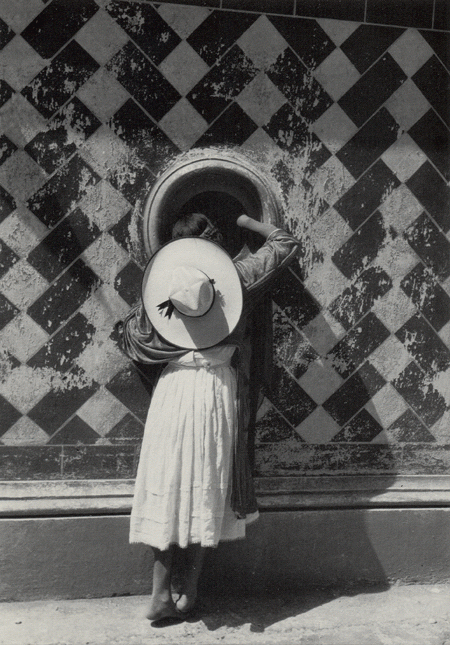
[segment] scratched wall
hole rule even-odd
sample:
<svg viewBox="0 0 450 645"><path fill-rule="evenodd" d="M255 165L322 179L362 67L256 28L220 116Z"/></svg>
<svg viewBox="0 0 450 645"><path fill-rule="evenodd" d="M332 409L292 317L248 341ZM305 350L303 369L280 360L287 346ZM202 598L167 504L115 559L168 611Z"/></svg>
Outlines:
<svg viewBox="0 0 450 645"><path fill-rule="evenodd" d="M0 3L0 475L3 479L116 478L133 476L153 375L129 363L118 346L113 326L136 300L145 257L140 237L142 204L160 169L176 156L206 146L227 146L248 156L278 187L286 225L303 240L299 261L274 290L275 382L259 413L256 440L256 463L258 474L441 473L449 466L450 272L449 233L449 25L446 0L380 3L376 0L355 0L351 3L280 0L205 0L177 3L118 0L12 0Z"/></svg>

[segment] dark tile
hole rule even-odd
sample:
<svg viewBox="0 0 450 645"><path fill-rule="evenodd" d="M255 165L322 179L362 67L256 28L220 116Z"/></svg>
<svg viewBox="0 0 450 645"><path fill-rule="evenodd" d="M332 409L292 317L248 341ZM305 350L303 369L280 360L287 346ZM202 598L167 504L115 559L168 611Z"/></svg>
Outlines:
<svg viewBox="0 0 450 645"><path fill-rule="evenodd" d="M323 404L323 408L335 419L338 424L342 426L348 422L384 385L385 381L370 363L366 363L354 374L337 389Z"/></svg>
<svg viewBox="0 0 450 645"><path fill-rule="evenodd" d="M98 390L98 385L94 383L87 385L81 385L83 381L79 372L73 372L68 375L66 389L53 389L38 402L28 414L29 417L51 436ZM73 382L77 375L80 376L80 385L74 385ZM53 441L51 443L63 443Z"/></svg>
<svg viewBox="0 0 450 645"><path fill-rule="evenodd" d="M138 199L145 199L150 189L153 185L155 181L155 175L145 166L140 162L135 164L130 164L126 173L123 172L121 168L116 169L112 171L108 178L109 182L125 197L130 204L134 205Z"/></svg>
<svg viewBox="0 0 450 645"><path fill-rule="evenodd" d="M0 136L0 166L18 149L14 143L9 140L7 136L4 134Z"/></svg>
<svg viewBox="0 0 450 645"><path fill-rule="evenodd" d="M210 123L217 117L248 84L256 75L258 70L243 52L238 45L234 45L188 94L187 98L199 113Z"/></svg>
<svg viewBox="0 0 450 645"><path fill-rule="evenodd" d="M127 479L133 477L133 471L135 452L135 446L114 446L100 445L98 446L65 446L63 450L63 477L69 479Z"/></svg>
<svg viewBox="0 0 450 645"><path fill-rule="evenodd" d="M450 366L450 350L425 320L422 316L416 314L407 321L395 334L405 346L409 353L426 373L433 374L446 371Z"/></svg>
<svg viewBox="0 0 450 645"><path fill-rule="evenodd" d="M125 251L130 252L132 248L132 235L131 231L130 226L132 219L132 210L129 210L119 221L108 230L108 232L114 239Z"/></svg>
<svg viewBox="0 0 450 645"><path fill-rule="evenodd" d="M1 437L10 427L16 423L22 415L10 402L0 395L0 415L1 419L0 432Z"/></svg>
<svg viewBox="0 0 450 645"><path fill-rule="evenodd" d="M183 5L193 5L205 7L216 8L220 7L221 0L183 0ZM164 4L180 4L180 0L164 0Z"/></svg>
<svg viewBox="0 0 450 645"><path fill-rule="evenodd" d="M53 227L68 213L72 210L90 187L98 182L100 178L84 161L79 155L75 155L70 161L53 175L48 182L33 195L27 202L28 207L47 227Z"/></svg>
<svg viewBox="0 0 450 645"><path fill-rule="evenodd" d="M303 442L301 438L280 414L278 414L272 407L256 422L255 433L255 445L258 446L269 443L273 443L282 441L286 439L298 437Z"/></svg>
<svg viewBox="0 0 450 645"><path fill-rule="evenodd" d="M133 99L129 99L116 113L110 121L110 128L133 149L133 150L147 165L154 172L158 172L162 164L169 158L179 152L178 148L167 136L145 113L135 102Z"/></svg>
<svg viewBox="0 0 450 645"><path fill-rule="evenodd" d="M394 0L396 2L383 0L367 0L367 5L366 18L367 22L411 27L432 28L433 4L433 0Z"/></svg>
<svg viewBox="0 0 450 645"><path fill-rule="evenodd" d="M359 367L368 356L383 342L389 337L390 333L387 329L373 313L370 312L338 342L328 354L333 367L343 378L347 378L353 371Z"/></svg>
<svg viewBox="0 0 450 645"><path fill-rule="evenodd" d="M399 130L399 126L395 120L388 111L383 107L335 154L338 158L356 179L371 165L392 145L397 141Z"/></svg>
<svg viewBox="0 0 450 645"><path fill-rule="evenodd" d="M122 420L113 427L106 437L112 444L139 444L142 440L144 430L144 426L142 422L136 419L134 415L127 413Z"/></svg>
<svg viewBox="0 0 450 645"><path fill-rule="evenodd" d="M437 168L448 181L450 178L450 165L449 161L450 147L450 131L436 114L434 110L430 109L421 119L415 123L408 133L425 153L429 159Z"/></svg>
<svg viewBox="0 0 450 645"><path fill-rule="evenodd" d="M254 133L258 126L254 122L240 107L237 103L232 103L209 128L196 142L193 147L198 148L217 145L240 146Z"/></svg>
<svg viewBox="0 0 450 645"><path fill-rule="evenodd" d="M389 193L400 185L400 181L398 179L386 165L382 160L378 160L334 205L334 207L354 231L383 203Z"/></svg>
<svg viewBox="0 0 450 645"><path fill-rule="evenodd" d="M333 42L326 33L315 20L297 18L293 19L279 16L270 16L269 20L276 28L292 48L300 57L304 64L311 69L315 69L336 47Z"/></svg>
<svg viewBox="0 0 450 645"><path fill-rule="evenodd" d="M307 370L311 362L318 358L318 354L308 342L288 321L279 311L275 311L273 318L273 341L275 350L275 357L279 365L282 365L298 380Z"/></svg>
<svg viewBox="0 0 450 645"><path fill-rule="evenodd" d="M182 40L179 36L151 5L123 0L111 0L104 5L106 10L110 14L128 35L150 59L155 65L159 65Z"/></svg>
<svg viewBox="0 0 450 645"><path fill-rule="evenodd" d="M61 448L53 446L0 446L0 479L5 480L36 480L57 479L61 477Z"/></svg>
<svg viewBox="0 0 450 645"><path fill-rule="evenodd" d="M450 229L450 188L440 175L427 160L406 183L408 187L440 227L447 233Z"/></svg>
<svg viewBox="0 0 450 645"><path fill-rule="evenodd" d="M272 291L272 297L275 302L284 312L289 319L300 328L306 325L320 313L320 306L302 284L299 279L294 276L291 271L285 270L275 284Z"/></svg>
<svg viewBox="0 0 450 645"><path fill-rule="evenodd" d="M296 111L302 116L304 120L310 123L315 121L334 103L331 98L317 81L311 75L308 69L293 52L290 48L286 48L279 56L273 65L267 70L266 74L274 84L290 102Z"/></svg>
<svg viewBox="0 0 450 645"><path fill-rule="evenodd" d="M75 445L80 444L84 445L95 444L100 437L89 425L76 415L70 420L64 426L53 435L48 443L56 445Z"/></svg>
<svg viewBox="0 0 450 645"><path fill-rule="evenodd" d="M0 18L0 50L4 48L15 36L15 32Z"/></svg>
<svg viewBox="0 0 450 645"><path fill-rule="evenodd" d="M14 94L14 90L11 88L7 82L0 78L0 107L2 107Z"/></svg>
<svg viewBox="0 0 450 645"><path fill-rule="evenodd" d="M100 229L78 208L61 222L32 250L27 259L28 263L38 271L50 282L55 278L89 246L100 234Z"/></svg>
<svg viewBox="0 0 450 645"><path fill-rule="evenodd" d="M99 9L98 5L92 0L79 0L75 3L67 2L67 0L53 0L49 5L45 7L29 25L21 32L21 36L45 59L49 59L56 54Z"/></svg>
<svg viewBox="0 0 450 645"><path fill-rule="evenodd" d="M309 416L313 412L317 405L289 374L282 367L274 366L273 370L271 391L267 395L270 401L289 423L296 426Z"/></svg>
<svg viewBox="0 0 450 645"><path fill-rule="evenodd" d="M363 125L402 84L408 78L389 53L387 53L376 63L350 88L338 102L340 106L355 124L359 127Z"/></svg>
<svg viewBox="0 0 450 645"><path fill-rule="evenodd" d="M179 93L167 80L163 75L130 40L106 65L106 69L111 72L136 101L158 122L178 101L182 97Z"/></svg>
<svg viewBox="0 0 450 645"><path fill-rule="evenodd" d="M16 208L16 203L13 197L0 185L0 223Z"/></svg>
<svg viewBox="0 0 450 645"><path fill-rule="evenodd" d="M446 68L450 71L450 34L441 32L424 30L425 31L420 31L421 36L424 38L433 49L436 55ZM446 0L445 1L449 11L448 15L450 16L450 8ZM450 31L450 21L447 28ZM437 4L440 0L436 0Z"/></svg>
<svg viewBox="0 0 450 645"><path fill-rule="evenodd" d="M397 442L416 443L435 442L436 440L426 427L412 411L411 409L408 409L393 423L389 427L389 435Z"/></svg>
<svg viewBox="0 0 450 645"><path fill-rule="evenodd" d="M107 385L107 389L120 401L136 416L143 422L146 420L149 406L150 399L154 384L131 364L115 376Z"/></svg>
<svg viewBox="0 0 450 645"><path fill-rule="evenodd" d="M438 279L445 280L450 274L450 243L447 238L443 235L426 213L422 213L405 232L404 235L410 245L423 261L425 265L431 269Z"/></svg>
<svg viewBox="0 0 450 645"><path fill-rule="evenodd" d="M72 366L74 361L82 352L88 344L94 335L95 329L93 325L89 323L81 313L78 313L59 331L28 361L28 365L32 367L48 367L60 372L67 372Z"/></svg>
<svg viewBox="0 0 450 645"><path fill-rule="evenodd" d="M346 20L362 22L364 19L364 10L365 0L302 0L296 3L296 15L308 17L324 18Z"/></svg>
<svg viewBox="0 0 450 645"><path fill-rule="evenodd" d="M450 74L444 66L436 56L432 56L412 77L412 79L419 89L446 124L450 127L450 112L449 108L450 102Z"/></svg>
<svg viewBox="0 0 450 645"><path fill-rule="evenodd" d="M427 426L431 426L438 421L447 409L446 401L430 382L429 376L425 375L416 363L412 361L392 383L397 390L416 413L424 422Z"/></svg>
<svg viewBox="0 0 450 645"><path fill-rule="evenodd" d="M341 49L360 73L362 74L387 50L404 31L403 29L373 25L362 24L350 35L345 42L341 44Z"/></svg>
<svg viewBox="0 0 450 645"><path fill-rule="evenodd" d="M448 475L450 468L450 445L432 445L426 443L423 445L417 444L404 446L403 452L402 469L405 474L430 475Z"/></svg>
<svg viewBox="0 0 450 645"><path fill-rule="evenodd" d="M100 65L73 39L21 92L25 97L44 117L49 118L68 100L73 96L76 92L92 75ZM60 81L64 77L64 82Z"/></svg>
<svg viewBox="0 0 450 645"><path fill-rule="evenodd" d="M411 298L412 302L433 327L438 331L450 320L450 297L438 283L432 272L419 263L401 282L401 287L406 294Z"/></svg>
<svg viewBox="0 0 450 645"><path fill-rule="evenodd" d="M135 304L139 300L141 293L141 286L143 271L131 260L117 275L115 279L115 288L121 297L131 306Z"/></svg>
<svg viewBox="0 0 450 645"><path fill-rule="evenodd" d="M349 287L329 306L329 310L333 315L343 326L347 330L349 329L372 308L375 301L380 298L390 290L392 286L392 280L384 270L378 267L370 267Z"/></svg>
<svg viewBox="0 0 450 645"><path fill-rule="evenodd" d="M19 311L7 298L0 293L0 329L3 329L15 316Z"/></svg>
<svg viewBox="0 0 450 645"><path fill-rule="evenodd" d="M24 147L27 152L46 172L50 174L66 161L97 129L102 124L78 98L74 97L71 101L58 112L49 122L47 131L40 133Z"/></svg>
<svg viewBox="0 0 450 645"><path fill-rule="evenodd" d="M29 308L27 312L29 316L43 328L47 333L52 334L89 298L92 293L101 283L100 278L79 258L75 263L52 284L43 295L38 298Z"/></svg>
<svg viewBox="0 0 450 645"><path fill-rule="evenodd" d="M222 9L230 9L246 11L254 11L260 13L268 13L283 14L292 16L294 13L294 0L222 0Z"/></svg>
<svg viewBox="0 0 450 645"><path fill-rule="evenodd" d="M331 441L340 443L343 442L365 442L369 443L384 429L364 407L359 413L352 418L350 422L343 427L333 438Z"/></svg>
<svg viewBox="0 0 450 645"><path fill-rule="evenodd" d="M342 246L332 257L333 262L346 277L350 279L354 277L365 269L379 253L386 239L387 233L381 212L377 211L362 224L362 225Z"/></svg>
<svg viewBox="0 0 450 645"><path fill-rule="evenodd" d="M435 29L445 30L450 31L450 8L448 0L435 0L434 28Z"/></svg>
<svg viewBox="0 0 450 645"><path fill-rule="evenodd" d="M259 17L250 14L229 12L220 12L214 11L188 36L187 41L209 66L213 65L235 42L255 21Z"/></svg>
<svg viewBox="0 0 450 645"><path fill-rule="evenodd" d="M19 258L17 254L4 242L0 238L0 277L7 273L12 266L17 262Z"/></svg>

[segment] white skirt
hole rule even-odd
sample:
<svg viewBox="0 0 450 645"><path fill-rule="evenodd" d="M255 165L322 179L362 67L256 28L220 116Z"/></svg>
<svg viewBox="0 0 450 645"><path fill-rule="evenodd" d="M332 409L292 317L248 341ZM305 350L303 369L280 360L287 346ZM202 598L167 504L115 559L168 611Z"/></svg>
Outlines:
<svg viewBox="0 0 450 645"><path fill-rule="evenodd" d="M178 544L181 548L196 542L206 547L216 546L220 540L232 540L245 537L245 524L257 519L257 512L244 519L237 519L230 506L230 491L232 454L237 426L237 397L235 372L229 365L235 347L225 346L199 352L191 352L168 364L159 379L154 391L147 418L137 474L130 526L130 543L141 542L165 551L172 544Z"/></svg>

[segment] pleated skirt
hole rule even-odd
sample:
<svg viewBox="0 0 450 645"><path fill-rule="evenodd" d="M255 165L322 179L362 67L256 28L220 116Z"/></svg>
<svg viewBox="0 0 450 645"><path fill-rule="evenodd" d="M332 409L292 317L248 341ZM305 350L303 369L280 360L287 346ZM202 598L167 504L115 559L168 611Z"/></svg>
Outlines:
<svg viewBox="0 0 450 645"><path fill-rule="evenodd" d="M192 352L178 360L168 364L155 387L146 422L135 487L130 526L130 543L144 543L163 550L174 544L184 547L196 543L206 547L217 546L219 541L244 538L246 524L257 518L257 512L243 520L236 517L230 506L230 490L232 454L237 429L236 392L235 374L229 363L234 348L224 347L200 352Z"/></svg>

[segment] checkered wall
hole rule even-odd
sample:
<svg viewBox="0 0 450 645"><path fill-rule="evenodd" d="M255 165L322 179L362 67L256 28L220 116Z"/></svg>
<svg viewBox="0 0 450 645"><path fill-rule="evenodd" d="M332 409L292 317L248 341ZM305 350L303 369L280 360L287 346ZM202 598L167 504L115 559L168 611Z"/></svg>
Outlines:
<svg viewBox="0 0 450 645"><path fill-rule="evenodd" d="M258 474L440 473L449 463L450 274L449 233L449 41L446 2L379 3L372 0L337 3L283 0L214 0L207 2L159 3L130 0L11 0L0 5L0 347L0 475L3 479L128 477L133 475L154 374L129 362L119 349L113 326L136 300L145 259L140 238L142 203L162 166L179 154L207 146L229 146L248 156L277 183L285 208L285 224L303 240L300 259L274 290L275 382L259 412L256 439L256 462Z"/></svg>

